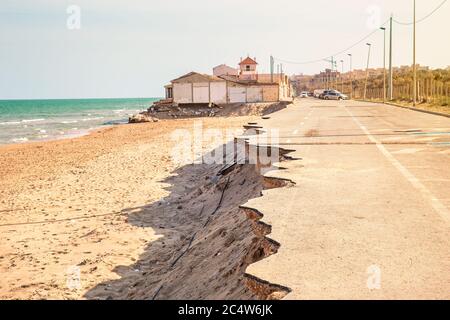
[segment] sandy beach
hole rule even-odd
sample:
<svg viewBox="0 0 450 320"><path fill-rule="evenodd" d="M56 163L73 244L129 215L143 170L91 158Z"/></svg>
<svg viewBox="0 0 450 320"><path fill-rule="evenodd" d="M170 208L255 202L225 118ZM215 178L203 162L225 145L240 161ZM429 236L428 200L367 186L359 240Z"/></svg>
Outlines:
<svg viewBox="0 0 450 320"><path fill-rule="evenodd" d="M170 137L174 129L192 130L194 119L186 119L111 127L99 130L81 138L0 147L0 278L0 299L73 299L150 298L168 272L163 270L199 223L189 223L193 215L198 215L200 194L189 197L194 202L186 209L180 204L170 204L171 200L187 194L200 183L212 176L217 167L188 166L177 170L169 155L175 143ZM226 283L232 287L224 297L210 288L187 294L193 288L177 289L173 292L161 292L162 298L243 298L255 298L241 283L243 270L247 266L238 259L230 263L240 264L240 268L230 272L237 278ZM201 118L204 128L240 128L248 122L255 121L256 115L231 118ZM205 193L202 209L217 201L216 192ZM235 222L250 230L250 224L244 215L235 214ZM225 236L228 230L208 230L222 235L225 241L239 241ZM251 247L253 236L234 234L239 237ZM260 191L256 185L249 194L240 196L252 197ZM223 281L219 279L209 283L215 286L224 286ZM217 266L209 265L203 266L215 274ZM211 250L220 255L217 248L212 245ZM222 264L224 274L227 266Z"/></svg>

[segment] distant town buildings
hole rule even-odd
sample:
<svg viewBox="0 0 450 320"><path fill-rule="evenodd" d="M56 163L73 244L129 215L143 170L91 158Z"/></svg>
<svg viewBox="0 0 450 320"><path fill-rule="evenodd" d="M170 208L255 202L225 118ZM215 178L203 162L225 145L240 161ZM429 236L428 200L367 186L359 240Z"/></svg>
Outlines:
<svg viewBox="0 0 450 320"><path fill-rule="evenodd" d="M300 74L291 76L291 80L294 88L299 92L304 91L309 91L328 88L339 87L341 81L349 81L351 78L355 81L365 79L367 70L365 69L356 69L351 72L342 73L327 68L326 70L314 75L306 75ZM369 78L382 76L384 72L384 68L369 68L368 71ZM404 65L406 66L394 67L393 70L394 74L401 74L411 72L413 68L409 65ZM417 71L430 71L429 67L417 65Z"/></svg>
<svg viewBox="0 0 450 320"><path fill-rule="evenodd" d="M306 91L311 91L317 89L331 88L336 81L341 78L341 74L337 71L329 69L325 69L325 71L319 73L314 75L294 75L290 78L293 83L293 86L296 88L297 92Z"/></svg>
<svg viewBox="0 0 450 320"><path fill-rule="evenodd" d="M274 102L292 99L293 91L289 77L283 74L259 74L257 71L257 59L248 57L241 60L239 64L239 70L223 64L219 65L213 68L213 75L202 74L195 72L191 72L176 79L172 80L170 84L165 86L166 97L165 101L178 105L181 104L216 104L239 103Z"/></svg>

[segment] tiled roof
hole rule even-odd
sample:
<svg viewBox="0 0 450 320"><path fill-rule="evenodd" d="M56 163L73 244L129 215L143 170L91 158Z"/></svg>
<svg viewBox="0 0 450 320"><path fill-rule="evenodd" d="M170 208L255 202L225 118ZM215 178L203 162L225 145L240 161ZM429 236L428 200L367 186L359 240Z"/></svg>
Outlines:
<svg viewBox="0 0 450 320"><path fill-rule="evenodd" d="M249 57L246 58L238 64L240 65L244 65L242 64L247 65L258 64L257 62Z"/></svg>
<svg viewBox="0 0 450 320"><path fill-rule="evenodd" d="M175 79L170 82L174 83L193 82L203 82L201 81L210 82L219 82L224 80L220 78L215 76L205 74L201 74L196 72L191 72L187 74Z"/></svg>

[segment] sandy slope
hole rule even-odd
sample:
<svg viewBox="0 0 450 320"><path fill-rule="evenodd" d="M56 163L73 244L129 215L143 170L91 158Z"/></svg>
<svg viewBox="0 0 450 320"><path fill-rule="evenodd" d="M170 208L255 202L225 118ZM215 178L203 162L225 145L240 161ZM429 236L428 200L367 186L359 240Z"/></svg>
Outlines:
<svg viewBox="0 0 450 320"><path fill-rule="evenodd" d="M98 131L88 136L76 139L0 147L0 274L0 298L38 299L67 298L106 298L111 297L104 293L120 277L130 277L142 271L135 264L148 245L165 237L161 245L178 241L183 233L173 232L161 233L148 225L129 221L130 215L164 197L177 192L177 186L172 186L170 191L165 189L170 186L167 179L175 168L169 156L174 143L169 136L176 127L192 130L193 120L171 120L157 123L121 126ZM202 119L205 128L241 128L246 122L254 121L255 117ZM191 185L197 178L192 173L176 177L178 186ZM116 283L115 297L126 298L125 294L119 295L129 283ZM76 288L78 282L67 281L77 276L74 266L80 267L81 287ZM152 224L168 224L167 216L153 217ZM107 286L99 293L92 289L103 283ZM158 265L158 256L152 262Z"/></svg>

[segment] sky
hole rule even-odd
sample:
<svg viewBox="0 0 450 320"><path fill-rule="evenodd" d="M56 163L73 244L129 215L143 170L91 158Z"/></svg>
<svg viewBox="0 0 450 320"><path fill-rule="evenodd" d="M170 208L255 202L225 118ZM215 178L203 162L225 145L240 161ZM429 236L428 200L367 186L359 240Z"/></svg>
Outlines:
<svg viewBox="0 0 450 320"><path fill-rule="evenodd" d="M173 79L191 71L212 73L212 67L224 63L236 67L241 57L249 55L259 62L259 72L269 72L270 54L276 58L276 63L283 61L299 62L321 60L310 64L282 63L286 74L302 73L314 74L330 66L323 59L347 48L375 30L393 14L396 20L406 22L413 21L412 0L316 0L312 1L292 0L113 0L0 0L0 99L51 99L76 98L157 97L165 95L163 87ZM434 68L450 66L450 0L433 15L417 25L417 62ZM349 68L348 52L353 54L353 68L364 69L367 59L367 42L372 43L370 67L383 66L383 32L379 31L353 48L335 57L337 61L344 60L344 72ZM393 65L412 65L412 27L394 24L393 33ZM417 0L417 19L424 17L444 0ZM79 16L67 11L72 6L79 8ZM67 25L74 21L80 21L80 28L74 28Z"/></svg>

